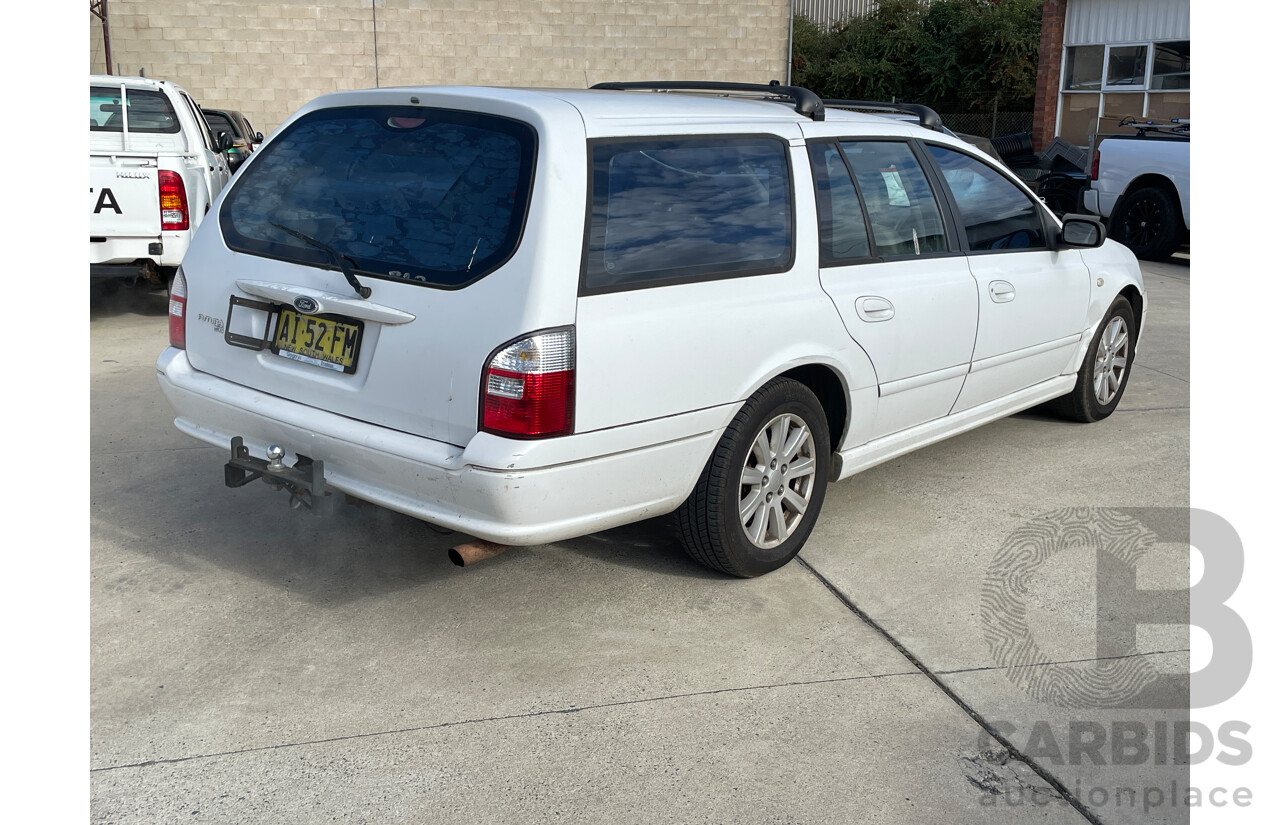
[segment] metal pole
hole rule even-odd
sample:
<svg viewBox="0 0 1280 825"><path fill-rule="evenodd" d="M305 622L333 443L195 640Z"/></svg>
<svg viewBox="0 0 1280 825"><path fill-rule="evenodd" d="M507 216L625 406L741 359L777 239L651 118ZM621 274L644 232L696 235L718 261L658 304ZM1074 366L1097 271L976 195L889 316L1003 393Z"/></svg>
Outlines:
<svg viewBox="0 0 1280 825"><path fill-rule="evenodd" d="M795 0L790 0L789 21L786 61L786 85L792 85L793 47Z"/></svg>
<svg viewBox="0 0 1280 825"><path fill-rule="evenodd" d="M376 7L377 0L371 0L371 4L373 28L373 48L375 64L375 87L380 88L378 53L377 30Z"/></svg>
<svg viewBox="0 0 1280 825"><path fill-rule="evenodd" d="M104 51L106 71L105 73L109 75L113 74L109 33L107 0L90 0L90 10L92 14L100 19L102 25L104 44Z"/></svg>

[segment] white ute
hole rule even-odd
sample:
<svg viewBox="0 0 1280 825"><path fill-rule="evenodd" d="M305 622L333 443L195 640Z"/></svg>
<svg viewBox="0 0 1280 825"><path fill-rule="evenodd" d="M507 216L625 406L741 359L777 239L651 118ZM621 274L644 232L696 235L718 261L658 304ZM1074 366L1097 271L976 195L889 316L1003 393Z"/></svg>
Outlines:
<svg viewBox="0 0 1280 825"><path fill-rule="evenodd" d="M166 285L185 254L195 230L230 176L220 136L214 136L191 96L170 82L148 78L90 75L90 278L143 278L155 285Z"/></svg>
<svg viewBox="0 0 1280 825"><path fill-rule="evenodd" d="M1107 219L1111 237L1130 248L1139 258L1157 261L1167 259L1190 235L1190 122L1170 125L1132 124L1137 133L1098 136L1091 165L1090 187L1083 192L1084 208Z"/></svg>
<svg viewBox="0 0 1280 825"><path fill-rule="evenodd" d="M685 547L695 559L730 575L755 576L777 569L796 555L814 526L828 484L943 438L1045 402L1075 421L1099 421L1116 409L1129 377L1147 303L1137 262L1092 216L1054 217L1025 185L991 158L941 131L936 114L920 106L824 102L804 88L739 84L631 83L579 91L467 87L364 90L325 95L304 106L254 154L197 234L171 290L170 345L157 360L159 379L185 433L230 450L224 469L228 487L260 478L306 507L350 495L500 545L532 545L569 538L678 510ZM915 114L923 126L853 108Z"/></svg>

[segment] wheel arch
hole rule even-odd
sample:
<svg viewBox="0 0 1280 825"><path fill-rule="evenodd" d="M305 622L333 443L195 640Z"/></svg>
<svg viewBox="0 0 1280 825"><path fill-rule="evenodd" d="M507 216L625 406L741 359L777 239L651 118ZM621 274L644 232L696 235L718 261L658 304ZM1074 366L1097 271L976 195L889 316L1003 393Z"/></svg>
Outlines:
<svg viewBox="0 0 1280 825"><path fill-rule="evenodd" d="M1165 175L1157 173L1146 173L1137 177L1129 183L1121 197L1116 202L1116 207L1112 212L1112 217L1116 215L1120 204L1132 194L1146 188L1157 188L1166 192L1178 207L1176 211L1179 223L1179 229L1183 232L1187 231L1186 220L1184 219L1185 205L1175 184L1170 178Z"/></svg>
<svg viewBox="0 0 1280 825"><path fill-rule="evenodd" d="M817 396L826 417L832 451L837 452L842 441L849 423L849 390L842 375L832 365L815 362L792 367L770 378L789 378L807 386Z"/></svg>
<svg viewBox="0 0 1280 825"><path fill-rule="evenodd" d="M1133 311L1135 325L1134 336L1135 342L1140 340L1142 331L1144 298L1141 291L1136 284L1131 283L1125 286L1120 292L1118 297L1124 297L1129 303Z"/></svg>

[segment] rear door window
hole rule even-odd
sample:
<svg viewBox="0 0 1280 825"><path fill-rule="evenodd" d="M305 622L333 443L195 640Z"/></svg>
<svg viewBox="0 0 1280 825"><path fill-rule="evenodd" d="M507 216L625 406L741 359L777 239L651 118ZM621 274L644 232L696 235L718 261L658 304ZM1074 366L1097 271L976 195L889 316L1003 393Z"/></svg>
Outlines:
<svg viewBox="0 0 1280 825"><path fill-rule="evenodd" d="M210 112L201 111L207 121L213 134L216 135L220 132L225 132L234 137L239 137L238 131L229 119L221 114Z"/></svg>
<svg viewBox="0 0 1280 825"><path fill-rule="evenodd" d="M583 294L683 282L779 272L790 267L793 256L793 216L791 175L784 141L773 137L653 138L597 141L591 147L591 210L582 286Z"/></svg>
<svg viewBox="0 0 1280 825"><path fill-rule="evenodd" d="M948 251L946 232L939 206L922 167L907 143L898 141L842 141L841 146L855 176L866 207L877 254L886 257L923 255Z"/></svg>
<svg viewBox="0 0 1280 825"><path fill-rule="evenodd" d="M820 240L821 266L839 265L855 261L872 259L865 214L853 180L839 148L835 143L811 143L809 149L817 197Z"/></svg>
<svg viewBox="0 0 1280 825"><path fill-rule="evenodd" d="M120 87L104 87L92 86L90 90L90 131L122 133L125 119L124 106L128 106L129 133L174 134L180 132L180 124L174 110L166 96L159 92L136 89L127 90L126 96L122 98Z"/></svg>
<svg viewBox="0 0 1280 825"><path fill-rule="evenodd" d="M245 169L222 205L220 221L228 245L236 251L329 268L338 266L330 254L284 230L302 233L331 248L363 275L445 288L461 288L492 272L514 253L523 229L533 177L537 136L529 124L485 114L416 107L352 107L317 111L302 117L265 147Z"/></svg>

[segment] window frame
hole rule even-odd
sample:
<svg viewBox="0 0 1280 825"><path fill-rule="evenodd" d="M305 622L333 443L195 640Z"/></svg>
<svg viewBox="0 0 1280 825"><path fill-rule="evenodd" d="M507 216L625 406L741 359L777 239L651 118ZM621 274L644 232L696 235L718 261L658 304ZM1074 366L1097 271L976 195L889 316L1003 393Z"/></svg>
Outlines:
<svg viewBox="0 0 1280 825"><path fill-rule="evenodd" d="M793 270L797 259L797 235L798 207L795 166L791 154L791 144L787 138L772 132L735 133L679 133L590 138L585 141L586 182L584 227L578 281L578 296L583 297L629 291L777 274ZM653 143L686 140L712 143L731 139L771 140L781 145L787 174L790 199L788 234L788 257L779 264L737 271L723 271L686 275L677 275L619 284L590 286L586 283L591 256L592 224L595 202L595 149L600 146Z"/></svg>
<svg viewBox="0 0 1280 825"><path fill-rule="evenodd" d="M1054 251L1056 236L1060 228L1055 220L1050 220L1048 207L1024 184L1014 176L1008 174L989 159L985 159L978 153L951 144L938 141L925 140L920 143L936 178L942 186L947 206L957 230L961 247L965 256L978 256L1046 251ZM964 225L962 220L963 214L936 161L928 150L928 146L937 146L968 157L976 162L985 164L1030 199L1038 214L1045 240L1044 247L974 250L969 247L967 231L958 232Z"/></svg>
<svg viewBox="0 0 1280 825"><path fill-rule="evenodd" d="M1106 43L1103 65L1103 72L1100 92L1130 92L1147 91L1150 81L1154 52L1154 46L1152 41L1141 41L1137 42ZM1145 58L1141 83L1133 84L1108 84L1108 76L1110 71L1112 54L1113 49L1124 49L1127 48L1145 48Z"/></svg>

